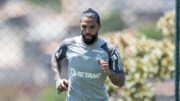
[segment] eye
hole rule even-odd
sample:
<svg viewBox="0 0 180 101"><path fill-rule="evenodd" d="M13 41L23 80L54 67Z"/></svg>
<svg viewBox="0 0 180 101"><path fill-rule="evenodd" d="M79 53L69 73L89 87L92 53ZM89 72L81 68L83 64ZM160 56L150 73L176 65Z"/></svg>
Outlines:
<svg viewBox="0 0 180 101"><path fill-rule="evenodd" d="M94 26L90 26L91 29L94 29L96 27Z"/></svg>
<svg viewBox="0 0 180 101"><path fill-rule="evenodd" d="M82 29L86 29L87 27L88 26L82 25Z"/></svg>

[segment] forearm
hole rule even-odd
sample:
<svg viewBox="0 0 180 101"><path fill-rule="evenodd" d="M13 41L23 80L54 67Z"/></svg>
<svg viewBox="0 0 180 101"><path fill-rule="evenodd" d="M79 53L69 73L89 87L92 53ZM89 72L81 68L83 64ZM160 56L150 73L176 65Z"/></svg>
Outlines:
<svg viewBox="0 0 180 101"><path fill-rule="evenodd" d="M52 70L54 74L54 78L56 81L60 79L61 78L60 75L61 68L60 67L58 64L58 63L55 58L56 57L52 57L51 60L51 64Z"/></svg>
<svg viewBox="0 0 180 101"><path fill-rule="evenodd" d="M119 72L121 73L116 73L110 70L108 74L107 74L112 83L117 86L122 87L125 83L125 76L123 71Z"/></svg>

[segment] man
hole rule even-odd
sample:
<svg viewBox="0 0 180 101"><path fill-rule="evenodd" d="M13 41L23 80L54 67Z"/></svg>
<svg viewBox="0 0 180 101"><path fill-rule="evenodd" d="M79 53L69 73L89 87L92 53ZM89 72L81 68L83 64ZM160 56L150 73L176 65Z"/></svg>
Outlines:
<svg viewBox="0 0 180 101"><path fill-rule="evenodd" d="M81 29L81 36L78 36L73 38L65 39L58 48L55 52L52 57L52 70L53 70L56 82L56 89L59 91L64 91L68 90L67 94L66 101L108 101L108 97L109 97L106 89L105 86L106 76L107 78L108 76L112 83L119 87L123 86L125 81L125 77L121 61L120 55L117 49L115 48L111 45L100 38L98 38L98 31L99 31L101 27L100 20L98 13L90 8L89 10L84 11L81 17L80 23ZM61 60L65 57L68 61L69 68L68 69L68 80L60 78L61 66ZM67 84L68 82L68 86L67 88Z"/></svg>

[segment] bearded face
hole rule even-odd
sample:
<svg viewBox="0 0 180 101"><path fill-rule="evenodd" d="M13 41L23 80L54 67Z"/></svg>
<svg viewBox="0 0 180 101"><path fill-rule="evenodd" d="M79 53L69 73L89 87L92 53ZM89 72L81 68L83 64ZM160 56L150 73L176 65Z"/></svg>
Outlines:
<svg viewBox="0 0 180 101"><path fill-rule="evenodd" d="M83 16L81 20L81 32L82 38L85 44L90 45L96 42L96 41L98 37L98 32L101 26L101 25L97 23L97 19L96 18L92 18L84 16Z"/></svg>
<svg viewBox="0 0 180 101"><path fill-rule="evenodd" d="M83 40L87 45L91 45L92 44L97 40L98 34L97 32L95 35L93 35L89 33L85 34L81 33Z"/></svg>

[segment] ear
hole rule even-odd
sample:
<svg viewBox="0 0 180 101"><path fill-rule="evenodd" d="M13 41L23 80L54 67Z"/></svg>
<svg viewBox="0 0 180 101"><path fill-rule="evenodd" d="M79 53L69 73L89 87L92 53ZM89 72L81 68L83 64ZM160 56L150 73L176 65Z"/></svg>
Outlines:
<svg viewBox="0 0 180 101"><path fill-rule="evenodd" d="M101 24L98 25L98 30L102 29L101 28Z"/></svg>

